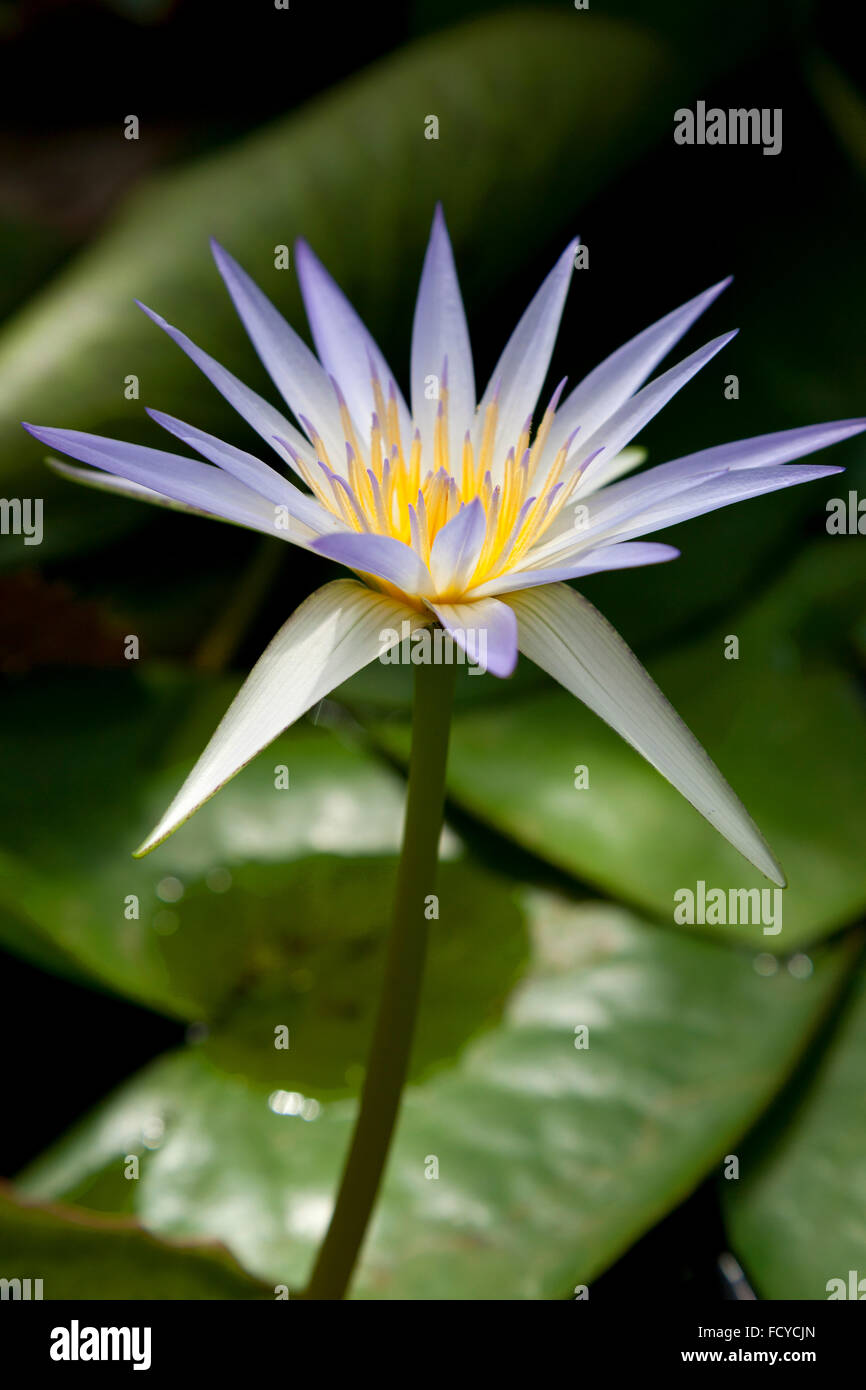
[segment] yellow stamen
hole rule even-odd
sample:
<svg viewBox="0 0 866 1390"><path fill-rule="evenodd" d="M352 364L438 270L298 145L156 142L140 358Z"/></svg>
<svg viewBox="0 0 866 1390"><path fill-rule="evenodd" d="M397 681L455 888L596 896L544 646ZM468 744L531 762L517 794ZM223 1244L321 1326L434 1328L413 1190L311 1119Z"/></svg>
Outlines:
<svg viewBox="0 0 866 1390"><path fill-rule="evenodd" d="M335 386L347 451L347 465L342 478L333 471L320 436L306 420L302 421L322 466L315 470L299 457L297 469L321 503L352 530L391 536L413 546L427 565L437 533L458 515L462 507L478 498L487 520L483 542L469 582L459 579L460 591L447 594L451 602L470 595L474 587L533 561L533 549L570 499L581 477L577 468L562 482L567 460L567 443L562 445L533 497L529 492L549 435L561 389L556 392L532 441L529 420L502 461L507 439L497 443L499 416L497 396L485 408L480 444L477 451L467 430L459 460L450 457L446 368L443 363L439 401L430 442L425 450L417 428L411 439L402 439L396 389L390 382L387 400L375 370L371 378L373 410L369 430L369 465L365 461L343 393ZM400 595L392 586L374 579L384 591ZM417 608L418 595L404 595Z"/></svg>

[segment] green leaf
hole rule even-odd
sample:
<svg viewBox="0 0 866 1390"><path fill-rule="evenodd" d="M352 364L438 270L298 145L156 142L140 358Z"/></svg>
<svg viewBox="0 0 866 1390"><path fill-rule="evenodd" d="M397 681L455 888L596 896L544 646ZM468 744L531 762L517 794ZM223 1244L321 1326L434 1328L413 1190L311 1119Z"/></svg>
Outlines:
<svg viewBox="0 0 866 1390"><path fill-rule="evenodd" d="M311 856L372 855L393 852L399 844L403 799L403 782L336 733L303 720L245 769L163 847L141 861L132 860L132 852L163 812L231 700L237 682L181 676L168 671L126 671L40 675L6 688L0 722L0 841L0 941L33 960L178 1016L193 1019L208 1015L261 951L267 957L266 936L293 928L294 862ZM266 897L255 875L271 865ZM288 789L277 788L279 767L288 769Z"/></svg>
<svg viewBox="0 0 866 1390"><path fill-rule="evenodd" d="M755 607L729 620L705 639L650 665L654 677L749 808L789 875L780 934L764 934L763 924L706 925L687 928L784 952L830 932L855 918L866 904L866 864L862 851L866 830L866 723L854 660L848 651L851 628L863 616L862 554L856 540L838 537L813 546ZM768 884L642 758L563 690L551 685L543 693L456 715L451 743L449 791L459 804L549 862L606 891L673 921L676 891L705 882L708 888L768 888ZM395 721L374 727L388 750L406 756L407 727ZM724 659L726 637L739 637L739 660ZM575 771L587 767L590 787L575 788Z"/></svg>
<svg viewBox="0 0 866 1390"><path fill-rule="evenodd" d="M295 276L275 269L275 249L305 234L393 355L398 375L407 376L411 311L433 207L439 197L446 205L470 303L487 301L527 253L564 234L570 215L669 122L670 84L678 69L664 45L648 33L597 17L540 11L489 17L411 45L303 110L186 169L159 178L135 195L111 228L10 325L0 341L0 453L4 494L45 497L45 553L55 554L137 520L130 504L84 494L43 470L39 448L20 429L21 419L155 441L140 404L157 405L216 433L233 433L248 445L243 428L202 376L132 303L137 297L154 307L252 384L264 380L207 251L214 234L243 262L295 325L303 322ZM12 537L2 549L6 563L31 558ZM143 402L124 400L124 378L139 377ZM428 113L439 117L439 140L424 138ZM517 206L532 207L531 218L514 217Z"/></svg>
<svg viewBox="0 0 866 1390"><path fill-rule="evenodd" d="M234 683L184 678L167 672L146 679L124 672L28 682L6 695L0 743L7 779L0 790L0 830L4 839L0 931L4 944L49 969L94 983L191 1022L213 1025L208 1047L229 1065L260 1046L262 1010L293 1031L302 1024L315 1037L301 1080L321 1093L343 1093L364 1058L377 994L383 935L389 916L403 811L403 782L335 731L303 721L272 745L159 850L137 862L130 853L165 805L216 723ZM463 930L440 930L431 953L427 989L442 1005L429 1029L423 1029L415 1063L421 1067L453 1053L489 1014L495 1017L526 951L511 900L479 871L447 862L440 891L452 924L472 919L477 937L489 937L487 950L470 954ZM310 997L311 982L324 975L329 989ZM453 857L457 838L446 830L442 850ZM26 810L20 803L23 785L30 791ZM55 722L58 704L66 722Z"/></svg>
<svg viewBox="0 0 866 1390"><path fill-rule="evenodd" d="M29 219L0 216L0 261L5 269L0 291L0 321L35 292L48 275L56 270L70 250L72 240L67 234Z"/></svg>
<svg viewBox="0 0 866 1390"><path fill-rule="evenodd" d="M653 931L621 909L528 891L521 898L531 945L530 967L508 997L501 1015L407 1090L388 1174L353 1293L358 1297L417 1299L531 1299L567 1297L574 1284L588 1282L722 1160L781 1084L832 997L851 952L819 951L810 978L757 973L749 956L671 932ZM263 1010L257 1052L227 1066L201 1046L164 1057L128 1083L27 1173L23 1190L37 1197L70 1196L86 1205L115 1206L132 1197L141 1222L162 1236L212 1237L223 1241L247 1269L267 1281L302 1286L328 1217L355 1110L352 1100L319 1101L306 1083L322 1035L299 1019L275 1089L272 1044L273 1010ZM479 933L473 912L456 913L468 954L495 951L486 922ZM361 1001L371 984L365 972L345 976L346 998ZM141 1153L140 1182L122 1182L121 1155ZM450 1006L427 990L421 1020ZM453 902L434 929L434 941L455 909ZM312 991L330 991L330 977L315 980ZM353 935L340 913L330 927Z"/></svg>
<svg viewBox="0 0 866 1390"><path fill-rule="evenodd" d="M866 1231L862 1218L866 1196L866 1124L863 1111L863 1058L866 1053L866 974L861 963L851 994L828 1036L813 1044L786 1093L742 1151L739 1180L722 1184L731 1242L760 1296L771 1299L824 1299L831 1295L863 1299L866 1284L850 1292L849 1271L855 1271L854 1286L866 1275ZM829 1283L842 1279L844 1291Z"/></svg>
<svg viewBox="0 0 866 1390"><path fill-rule="evenodd" d="M3 1252L3 1279L41 1279L44 1300L241 1300L274 1298L273 1290L254 1281L223 1249L160 1242L129 1218L103 1216L71 1207L35 1205L19 1199L7 1185L0 1186L0 1242Z"/></svg>

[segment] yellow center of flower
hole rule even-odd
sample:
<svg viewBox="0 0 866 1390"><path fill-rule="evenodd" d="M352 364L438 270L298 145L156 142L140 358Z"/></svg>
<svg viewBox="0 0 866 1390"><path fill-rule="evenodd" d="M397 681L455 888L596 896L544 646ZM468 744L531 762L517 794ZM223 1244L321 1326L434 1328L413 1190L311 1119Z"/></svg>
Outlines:
<svg viewBox="0 0 866 1390"><path fill-rule="evenodd" d="M541 479L539 467L555 413L556 397L548 408L530 446L531 425L529 420L507 455L499 483L493 483L493 452L497 442L498 404L495 398L486 408L477 451L467 430L460 461L449 458L447 386L441 386L431 457L424 459L420 432L416 429L407 453L401 434L395 389L392 383L387 402L378 377L372 376L374 403L367 466L349 411L338 388L338 395L348 463L347 476L335 472L319 433L310 430L319 466L315 469L296 455L295 461L309 487L323 506L352 530L388 536L411 545L427 565L437 533L468 503L479 498L486 517L486 532L473 573L461 588L461 593L513 569L566 505L581 475L579 468L564 483L560 480L566 462L568 442L563 445Z"/></svg>

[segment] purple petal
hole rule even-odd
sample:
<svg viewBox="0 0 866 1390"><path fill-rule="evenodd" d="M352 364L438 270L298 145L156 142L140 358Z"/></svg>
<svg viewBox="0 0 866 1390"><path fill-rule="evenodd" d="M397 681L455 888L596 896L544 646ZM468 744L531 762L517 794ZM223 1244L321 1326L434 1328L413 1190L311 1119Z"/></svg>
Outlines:
<svg viewBox="0 0 866 1390"><path fill-rule="evenodd" d="M328 376L315 356L282 315L239 264L214 240L211 244L214 258L237 311L260 358L271 378L297 419L307 416L323 439L332 466L339 471L343 469L344 442L337 404Z"/></svg>
<svg viewBox="0 0 866 1390"><path fill-rule="evenodd" d="M534 412L548 369L573 269L578 239L574 239L564 251L525 311L509 340L495 368L478 408L475 426L475 447L481 446L486 408L498 392L500 409L496 438L497 444L496 455L499 463L503 462L509 448L514 447L527 417Z"/></svg>
<svg viewBox="0 0 866 1390"><path fill-rule="evenodd" d="M148 409L147 413L162 427L231 475L273 503L285 506L289 514L305 524L319 535L339 525L338 521L315 499L305 494L269 466L254 456L222 441L211 435L160 411Z"/></svg>
<svg viewBox="0 0 866 1390"><path fill-rule="evenodd" d="M174 454L78 431L24 424L24 428L40 442L78 460L139 484L172 499L227 520L288 539L288 534L275 531L275 512L272 504L218 468Z"/></svg>
<svg viewBox="0 0 866 1390"><path fill-rule="evenodd" d="M695 489L708 479L723 475L721 470L710 470L681 478L653 480L655 469L630 481L622 487L610 487L584 497L578 493L555 521L540 543L532 548L523 567L537 566L543 561L561 564L597 545L623 523L657 505L666 504L678 495ZM577 516L568 515L572 506L585 509L578 526Z"/></svg>
<svg viewBox="0 0 866 1390"><path fill-rule="evenodd" d="M346 531L316 540L313 546L314 550L359 573L373 575L385 580L405 592L414 595L429 594L431 582L428 570L414 550L403 542L392 537L366 533Z"/></svg>
<svg viewBox="0 0 866 1390"><path fill-rule="evenodd" d="M428 600L428 605L454 640L475 664L501 678L510 677L516 664L518 651L518 635L517 620L512 608L491 597L455 604L439 604Z"/></svg>
<svg viewBox="0 0 866 1390"><path fill-rule="evenodd" d="M728 277L656 322L609 356L583 379L564 401L551 430L547 449L553 457L572 430L579 425L588 439L640 386L696 320L732 281Z"/></svg>
<svg viewBox="0 0 866 1390"><path fill-rule="evenodd" d="M610 529L610 534L623 541L661 529L749 498L840 473L843 469L831 466L803 465L792 467L783 465L769 468L745 468L709 477L698 485L633 516L630 521Z"/></svg>
<svg viewBox="0 0 866 1390"><path fill-rule="evenodd" d="M304 240L299 238L295 247L298 278L315 346L326 371L337 381L345 397L351 416L365 439L369 434L374 405L370 366L372 359L386 396L391 382L396 380L378 346L346 297ZM395 386L401 433L406 448L411 437L411 419L403 398Z"/></svg>
<svg viewBox="0 0 866 1390"><path fill-rule="evenodd" d="M589 453L603 445L602 453L587 467L586 480L588 484L593 474L601 471L701 368L709 362L735 336L736 330L718 337L660 376L628 400L588 439L581 433L579 447L573 457L573 464L577 466L586 459Z"/></svg>
<svg viewBox="0 0 866 1390"><path fill-rule="evenodd" d="M447 590L452 587L458 591L463 588L473 572L485 538L487 527L487 519L481 499L477 498L465 506L436 534L431 550L430 569L437 591Z"/></svg>
<svg viewBox="0 0 866 1390"><path fill-rule="evenodd" d="M274 448L274 435L287 436L300 453L309 454L308 442L273 406L245 385L217 361L195 345L187 336L141 302L135 301L145 314L181 348L243 419ZM283 447L278 451L295 468L294 463L287 451Z"/></svg>
<svg viewBox="0 0 866 1390"><path fill-rule="evenodd" d="M438 399L427 399L424 382L431 375L440 376L444 360L448 361L448 426L449 456L453 472L456 461L461 459L464 434L471 424L476 402L473 363L468 329L451 246L441 205L437 205L421 277L413 324L411 358L412 419L422 434L422 457L429 458L432 454Z"/></svg>
<svg viewBox="0 0 866 1390"><path fill-rule="evenodd" d="M623 543L601 546L559 566L539 569L528 569L503 575L478 587L474 592L480 595L502 594L550 583L561 582L590 574L663 563L677 558L681 552L671 545L648 543Z"/></svg>
<svg viewBox="0 0 866 1390"><path fill-rule="evenodd" d="M855 435L866 429L866 419L856 418L775 432L711 447L657 466L633 478L605 489L605 496L622 495L629 489L638 489L644 481L673 481L701 473L731 471L784 464Z"/></svg>

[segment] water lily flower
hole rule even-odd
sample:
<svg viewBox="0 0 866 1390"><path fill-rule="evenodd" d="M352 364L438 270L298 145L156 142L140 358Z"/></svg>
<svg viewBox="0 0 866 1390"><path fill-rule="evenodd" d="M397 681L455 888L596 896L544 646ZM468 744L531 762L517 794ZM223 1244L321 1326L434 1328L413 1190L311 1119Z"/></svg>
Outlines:
<svg viewBox="0 0 866 1390"><path fill-rule="evenodd" d="M305 242L296 244L296 265L317 357L231 256L214 243L215 262L253 344L295 424L157 314L144 310L177 343L295 476L159 410L151 418L200 459L66 429L26 426L40 442L91 467L53 466L76 480L272 534L339 562L361 578L329 582L300 605L260 658L178 795L138 853L156 847L266 745L338 685L383 653L383 633L437 622L469 651L467 634L484 633L488 670L506 678L521 651L610 724L676 787L740 852L776 883L785 883L780 866L740 801L616 631L569 582L592 573L666 562L679 553L670 546L637 538L735 502L841 471L829 466L790 466L791 461L863 430L866 421L849 419L714 446L629 476L643 455L628 445L673 396L732 339L726 332L646 384L656 367L729 282L723 281L676 309L609 356L567 395L561 382L540 414L536 414L573 269L577 242L568 244L518 323L478 401L469 335L444 216L437 207L422 273L412 332L410 412L388 363L347 299Z"/></svg>

